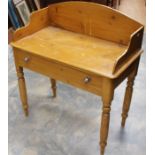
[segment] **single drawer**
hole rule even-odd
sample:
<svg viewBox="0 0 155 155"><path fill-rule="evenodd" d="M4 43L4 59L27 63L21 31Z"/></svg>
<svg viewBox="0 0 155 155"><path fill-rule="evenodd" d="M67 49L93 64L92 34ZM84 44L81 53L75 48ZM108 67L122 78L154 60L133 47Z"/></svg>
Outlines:
<svg viewBox="0 0 155 155"><path fill-rule="evenodd" d="M78 70L78 69L71 66L65 65L65 64L53 61L46 58L41 57L24 51L20 51L16 49L14 49L14 53L16 64L17 66L21 66L29 69L34 71L61 81L72 85L77 87L88 91L94 93L98 95L101 95L102 81L102 77L99 76L94 74L88 73L87 73L84 71Z"/></svg>

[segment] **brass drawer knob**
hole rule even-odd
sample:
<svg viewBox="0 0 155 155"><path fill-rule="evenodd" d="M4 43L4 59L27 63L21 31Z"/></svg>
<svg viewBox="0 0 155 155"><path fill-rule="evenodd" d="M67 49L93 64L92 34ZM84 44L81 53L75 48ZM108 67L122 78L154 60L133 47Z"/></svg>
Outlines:
<svg viewBox="0 0 155 155"><path fill-rule="evenodd" d="M89 77L85 77L84 79L84 83L86 83L86 84L90 82L91 80L91 78Z"/></svg>
<svg viewBox="0 0 155 155"><path fill-rule="evenodd" d="M25 63L29 62L30 58L29 57L25 57L24 60L24 62L27 62Z"/></svg>

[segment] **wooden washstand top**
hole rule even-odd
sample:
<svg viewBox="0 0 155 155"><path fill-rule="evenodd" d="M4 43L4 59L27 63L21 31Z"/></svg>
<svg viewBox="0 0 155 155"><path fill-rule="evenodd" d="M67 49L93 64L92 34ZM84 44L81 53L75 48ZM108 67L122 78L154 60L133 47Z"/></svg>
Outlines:
<svg viewBox="0 0 155 155"><path fill-rule="evenodd" d="M14 41L12 42L12 46L21 50L26 51L39 56L44 57L50 60L65 64L78 69L87 71L92 73L111 78L115 78L119 76L127 67L139 57L141 53L141 46L144 27L139 23L133 20L117 11L105 6L98 4L94 3L82 2L65 2L63 3L53 4L46 8L32 13L30 23L26 26L16 31L14 35Z"/></svg>

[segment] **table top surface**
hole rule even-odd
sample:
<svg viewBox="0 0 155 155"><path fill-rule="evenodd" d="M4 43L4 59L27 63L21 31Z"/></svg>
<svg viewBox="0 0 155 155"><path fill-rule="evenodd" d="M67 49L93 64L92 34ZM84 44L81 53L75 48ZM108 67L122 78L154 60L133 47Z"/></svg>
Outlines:
<svg viewBox="0 0 155 155"><path fill-rule="evenodd" d="M122 45L112 42L80 34L69 31L54 27L50 26L48 26L35 33L17 41L13 43L13 46L22 50L24 50L39 56L43 57L72 66L77 68L86 70L96 74L103 75L112 75L112 71L116 61L127 49L127 46Z"/></svg>

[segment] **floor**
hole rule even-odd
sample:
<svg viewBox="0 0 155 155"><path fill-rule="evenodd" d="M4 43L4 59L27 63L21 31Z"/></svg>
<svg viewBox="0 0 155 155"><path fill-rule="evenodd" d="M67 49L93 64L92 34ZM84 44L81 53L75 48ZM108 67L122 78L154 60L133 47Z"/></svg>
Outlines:
<svg viewBox="0 0 155 155"><path fill-rule="evenodd" d="M25 76L27 84L29 102L30 114L28 118L25 117L22 110L18 92L17 80L14 63L13 62L12 50L9 46L9 93L8 91L9 99L9 155L99 155L99 133L101 110L101 98L76 88L64 84L58 81L57 90L58 94L56 98L52 98L49 79L46 77L27 70L25 70ZM146 141L145 133L146 129L145 112L146 107L145 102L146 85L145 64L145 53L144 53L141 60L137 77L135 81L134 92L131 108L126 126L123 130L120 125L121 123L121 111L126 81L119 86L116 90L112 106L110 128L107 148L105 154L108 155L145 155L146 149L145 143ZM145 39L144 37L143 48L145 51ZM122 5L125 1L122 0Z"/></svg>

